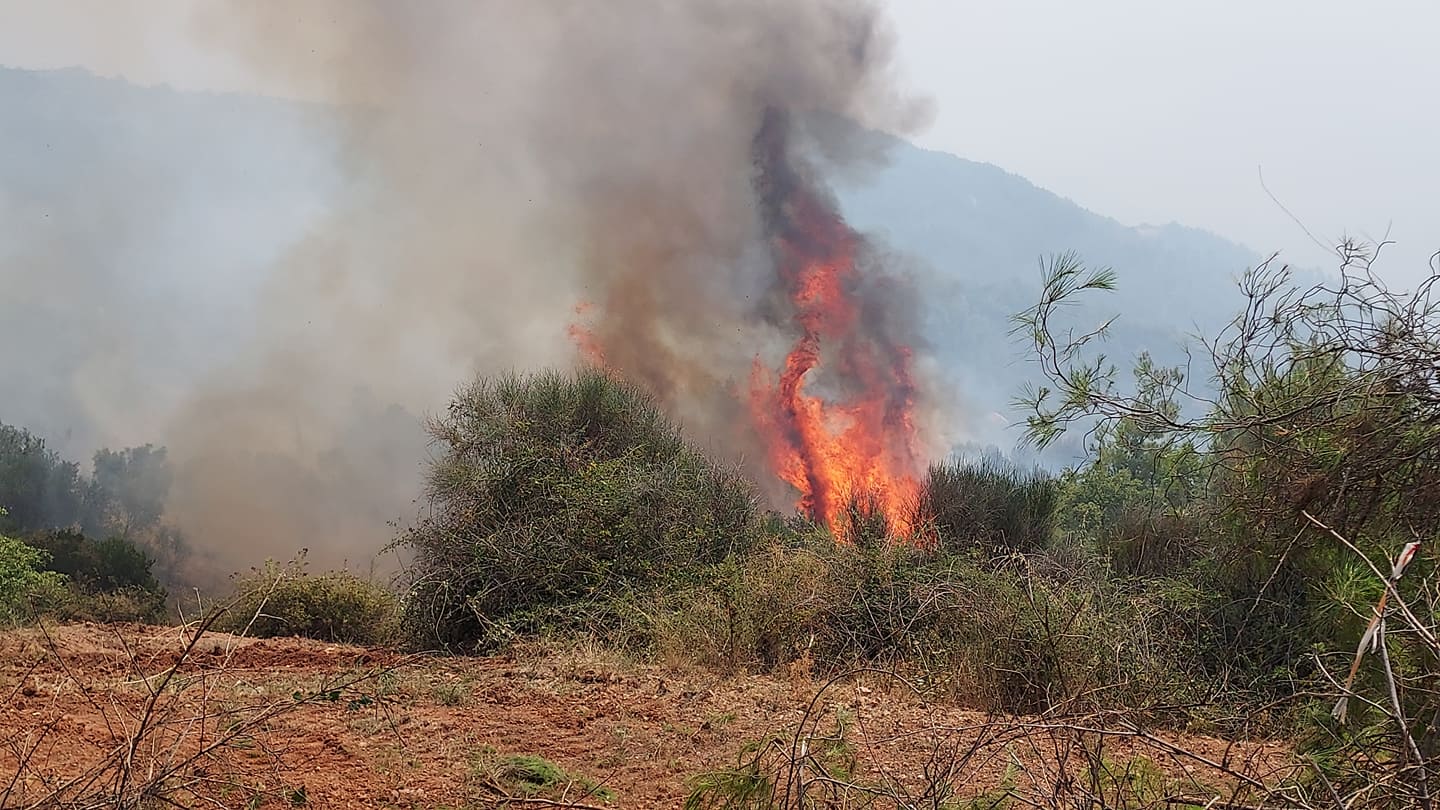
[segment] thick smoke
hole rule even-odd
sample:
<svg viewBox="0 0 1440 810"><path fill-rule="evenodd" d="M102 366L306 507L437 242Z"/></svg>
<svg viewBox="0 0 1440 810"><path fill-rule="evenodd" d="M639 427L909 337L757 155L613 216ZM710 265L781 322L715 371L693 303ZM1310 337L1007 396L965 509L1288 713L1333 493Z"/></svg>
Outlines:
<svg viewBox="0 0 1440 810"><path fill-rule="evenodd" d="M822 172L857 170L878 159L856 125L903 132L917 122L919 107L895 95L890 68L891 38L874 3L839 0L781 3L764 0L558 0L554 2L329 0L296 4L231 3L198 7L193 34L241 58L279 93L335 107L335 124L315 130L334 140L341 177L319 215L281 258L257 267L255 318L169 410L160 437L179 464L170 516L230 568L306 546L324 563L367 558L391 533L384 521L413 515L424 449L413 415L441 408L450 389L470 373L573 364L578 356L565 328L586 303L585 326L605 348L607 362L654 390L693 436L759 472L763 454L743 414L743 389L758 353L773 363L793 337L765 311L777 288L757 198L753 144L768 110L797 122L795 143Z"/></svg>

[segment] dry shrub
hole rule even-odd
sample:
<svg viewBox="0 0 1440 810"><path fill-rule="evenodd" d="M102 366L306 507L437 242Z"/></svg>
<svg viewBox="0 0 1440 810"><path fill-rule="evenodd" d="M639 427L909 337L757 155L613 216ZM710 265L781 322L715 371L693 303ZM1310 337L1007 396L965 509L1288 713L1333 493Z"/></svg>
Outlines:
<svg viewBox="0 0 1440 810"><path fill-rule="evenodd" d="M687 587L658 597L651 634L656 653L665 661L694 663L729 670L753 667L768 671L801 658L813 648L818 631L827 618L826 611L839 600L831 559L816 548L785 548L774 544L742 559L732 558L716 568L704 584Z"/></svg>
<svg viewBox="0 0 1440 810"><path fill-rule="evenodd" d="M382 585L348 572L334 571L313 575L306 572L303 556L283 566L271 560L236 581L237 594L233 608L221 618L218 629L244 633L259 637L297 636L332 642L363 644L385 644L396 640L399 623L399 602L393 593Z"/></svg>
<svg viewBox="0 0 1440 810"><path fill-rule="evenodd" d="M1225 808L1232 810L1308 810L1328 806L1304 788L1307 770L1278 745L1238 744L1154 734L1120 711L1054 711L1030 717L986 713L954 726L934 716L910 716L897 735L892 706L871 717L861 681L892 684L898 692L919 692L914 683L893 672L872 669L839 673L813 694L798 723L741 746L733 765L693 775L685 810L798 810L822 807L859 807L883 810L942 808L949 810L1009 810L1013 808L1085 808L1093 810L1147 810L1151 808Z"/></svg>
<svg viewBox="0 0 1440 810"><path fill-rule="evenodd" d="M1175 617L1195 614L1195 592L1177 587L1142 596L1125 593L1103 579L1065 569L1055 559L1017 556L994 562L894 545L870 547L838 546L822 541L796 544L780 543L717 567L710 581L663 594L647 612L652 646L662 659L735 669L778 670L795 661L808 660L822 674L859 666L882 666L901 670L930 693L1002 711L1040 711L1064 704L1125 700L1136 706L1181 703L1189 676L1184 633L1176 634Z"/></svg>
<svg viewBox="0 0 1440 810"><path fill-rule="evenodd" d="M1039 470L1024 471L1004 461L958 459L931 466L927 476L920 506L921 523L929 520L942 547L954 551L978 548L988 553L1033 552L1042 550L1049 544L1059 500L1059 485L1054 478Z"/></svg>
<svg viewBox="0 0 1440 810"><path fill-rule="evenodd" d="M121 623L159 623L164 621L168 614L165 593L134 586L107 591L88 592L72 587L56 594L48 612L50 616L62 621L72 622Z"/></svg>
<svg viewBox="0 0 1440 810"><path fill-rule="evenodd" d="M1187 513L1154 507L1146 508L1132 507L1124 510L1111 522L1099 530L1098 542L1108 556L1115 571L1123 576L1156 577L1180 568L1194 557L1198 531L1193 517Z"/></svg>

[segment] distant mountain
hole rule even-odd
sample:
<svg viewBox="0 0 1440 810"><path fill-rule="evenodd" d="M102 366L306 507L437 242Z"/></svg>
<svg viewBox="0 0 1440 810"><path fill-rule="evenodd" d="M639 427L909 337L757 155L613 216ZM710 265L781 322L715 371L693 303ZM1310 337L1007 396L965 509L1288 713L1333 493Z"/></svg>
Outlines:
<svg viewBox="0 0 1440 810"><path fill-rule="evenodd" d="M79 425L87 380L103 374L110 355L118 367L147 369L145 378L129 382L140 409L181 391L182 381L203 373L218 344L246 339L257 264L266 263L300 236L344 180L336 165L335 114L323 107L239 95L178 92L167 87L145 88L75 70L40 72L0 69L0 259L0 419L56 434ZM925 332L959 396L976 440L1008 447L1019 433L1001 429L1016 389L1034 374L1009 332L1011 315L1036 301L1042 256L1076 250L1091 266L1111 265L1120 275L1120 291L1075 314L1082 321L1120 312L1108 350L1123 368L1144 348L1174 363L1179 342L1196 327L1210 333L1232 313L1238 300L1233 279L1259 259L1252 251L1210 234L1176 225L1132 228L1088 211L999 168L893 140L888 167L836 189L848 218L911 265L924 286ZM82 427L75 449L94 447Z"/></svg>
<svg viewBox="0 0 1440 810"><path fill-rule="evenodd" d="M894 246L916 255L944 273L991 292L1004 294L1039 278L1037 262L1040 256L1067 251L1077 251L1090 265L1111 265L1121 276L1120 303L1143 303L1142 319L1169 324L1210 318L1229 309L1234 300L1227 279L1258 260L1255 252L1215 235L1178 225L1128 227L1087 210L998 167L916 147L897 140L890 166L842 195L848 217L861 228L883 233Z"/></svg>
<svg viewBox="0 0 1440 810"><path fill-rule="evenodd" d="M977 440L1009 448L1019 429L995 430L999 416L1013 422L1022 417L1008 410L1008 403L1033 373L1023 349L1009 334L1011 315L1037 302L1043 257L1074 250L1090 267L1112 267L1119 277L1117 292L1091 296L1092 305L1069 312L1079 326L1092 326L1118 313L1109 342L1101 348L1124 370L1141 351L1150 351L1161 363L1184 364L1181 345L1191 333L1211 334L1230 319L1240 301L1236 280L1261 259L1255 252L1210 233L1177 225L1130 227L1087 210L998 167L916 147L896 138L891 144L889 166L839 190L843 208L853 225L918 260L920 277L936 288L924 297L929 304L926 333L973 409Z"/></svg>

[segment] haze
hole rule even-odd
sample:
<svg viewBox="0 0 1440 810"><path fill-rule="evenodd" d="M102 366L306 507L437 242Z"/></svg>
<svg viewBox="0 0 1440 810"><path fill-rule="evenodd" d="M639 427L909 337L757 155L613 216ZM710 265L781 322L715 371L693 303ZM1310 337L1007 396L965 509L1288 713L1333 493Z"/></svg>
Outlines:
<svg viewBox="0 0 1440 810"><path fill-rule="evenodd" d="M1096 211L1130 224L1177 222L1210 230L1266 253L1279 250L1291 261L1329 269L1336 262L1268 197L1256 174L1262 167L1266 187L1327 247L1344 235L1395 240L1382 266L1388 276L1411 283L1432 271L1426 261L1440 246L1440 163L1434 152L1440 137L1440 55L1435 43L1440 5L1420 0L1388 0L1366 3L1314 0L1174 2L1029 0L1003 3L896 0L890 6L901 36L900 54L909 84L936 99L936 121L918 142L975 160L993 162Z"/></svg>
<svg viewBox="0 0 1440 810"><path fill-rule="evenodd" d="M902 0L625 2L311 2L272 7L234 1L0 3L0 235L0 367L8 372L0 420L35 431L71 459L104 447L165 444L178 471L166 511L187 533L242 564L256 553L285 554L304 543L332 562L379 546L414 507L425 451L419 424L468 375L575 365L574 333L587 331L606 363L647 387L704 447L749 468L774 508L793 506L792 482L755 426L755 368L778 368L796 344L794 302L773 251L790 206L761 205L756 177L758 132L771 132L770 173L788 193L810 190L830 234L854 234L865 272L841 345L914 358L916 386L894 385L882 423L915 425L914 466L962 452L1012 452L1022 417L1010 404L1034 373L1011 337L1011 316L1036 300L1036 258L1068 250L1118 271L1120 292L1079 317L1122 315L1107 349L1122 367L1146 351L1163 364L1185 364L1184 333L1210 334L1235 311L1234 277L1275 251L1304 268L1333 269L1328 248L1346 234L1396 240L1379 269L1404 284L1421 278L1440 239L1429 194L1440 182L1428 153L1437 134L1424 8L1375 10L1369 33L1340 7L1109 4L990 6ZM815 382L833 396L875 393L867 363L821 364Z"/></svg>
<svg viewBox="0 0 1440 810"><path fill-rule="evenodd" d="M1440 6L1423 0L1387 0L1362 4L1333 0L1181 2L1029 0L1001 3L942 0L890 0L905 85L934 100L934 124L914 138L920 145L999 165L1080 204L1129 224L1177 222L1215 232L1264 253L1280 250L1290 261L1318 268L1334 265L1324 248L1345 235L1394 240L1383 268L1394 279L1411 283L1432 271L1427 260L1440 245L1440 164L1433 151L1440 138L1440 61L1434 45ZM29 68L84 67L103 75L192 89L225 89L294 94L296 81L268 85L229 54L192 37L186 16L206 3L175 0L0 0L0 64ZM1314 235L1318 246L1267 193L1258 176L1261 169L1270 192ZM328 88L312 87L300 92L323 97Z"/></svg>

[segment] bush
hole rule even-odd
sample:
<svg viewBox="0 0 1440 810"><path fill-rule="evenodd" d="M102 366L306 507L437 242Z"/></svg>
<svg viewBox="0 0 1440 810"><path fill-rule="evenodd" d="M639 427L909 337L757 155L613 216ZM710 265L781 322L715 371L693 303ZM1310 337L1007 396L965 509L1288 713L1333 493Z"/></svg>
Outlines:
<svg viewBox="0 0 1440 810"><path fill-rule="evenodd" d="M45 552L27 545L16 539L0 534L0 622L11 623L30 619L47 609L64 590L64 577L56 572L42 570L47 558Z"/></svg>
<svg viewBox="0 0 1440 810"><path fill-rule="evenodd" d="M990 553L1033 552L1046 548L1052 531L1059 490L1055 480L1040 470L1024 472L1004 462L955 460L930 467L922 497L921 518L932 521L941 547L953 551L977 547Z"/></svg>
<svg viewBox="0 0 1440 810"><path fill-rule="evenodd" d="M102 592L87 592L72 585L52 600L48 613L58 620L104 623L157 623L165 621L167 616L165 593L138 588L125 588Z"/></svg>
<svg viewBox="0 0 1440 810"><path fill-rule="evenodd" d="M1145 577L1167 576L1195 562L1215 537L1202 534L1206 526L1213 526L1213 517L1202 501L1173 505L1158 495L1148 483L1138 481L1128 470L1111 468L1097 463L1067 473L1061 478L1057 523L1061 531L1073 539L1078 538L1103 557L1117 575Z"/></svg>
<svg viewBox="0 0 1440 810"><path fill-rule="evenodd" d="M152 572L153 560L140 548L128 540L120 537L113 537L100 541L93 540L79 532L67 529L30 535L28 543L49 553L49 569L64 574L87 592L112 592L131 589L159 592L163 602L163 590Z"/></svg>
<svg viewBox="0 0 1440 810"><path fill-rule="evenodd" d="M758 668L769 672L811 654L830 609L840 601L840 583L835 575L835 554L844 554L826 539L812 546L786 547L776 543L742 557L730 558L707 573L702 583L675 589L657 596L655 605L645 612L650 624L638 630L662 659L728 669Z"/></svg>
<svg viewBox="0 0 1440 810"><path fill-rule="evenodd" d="M67 591L49 604L47 611L56 618L69 621L131 622L154 622L163 620L166 614L167 593L152 574L153 560L141 549L127 539L115 537L98 542L76 531L67 529L33 534L26 539L29 544L45 552L48 560L47 568L63 575L68 583Z"/></svg>
<svg viewBox="0 0 1440 810"><path fill-rule="evenodd" d="M755 533L756 507L751 487L736 473L713 464L687 444L644 392L600 371L586 370L570 375L552 373L479 380L458 393L445 416L431 421L429 430L440 451L429 472L430 515L402 536L398 544L415 552L404 617L413 642L421 647L474 650L493 646L517 633L607 621L608 604L634 590L692 574L750 546Z"/></svg>
<svg viewBox="0 0 1440 810"><path fill-rule="evenodd" d="M226 614L217 624L217 629L260 637L297 636L338 643L381 644L393 641L398 627L398 601L392 592L380 585L347 572L337 571L314 575L306 573L303 557L283 566L271 560L246 576L237 578L237 597Z"/></svg>
<svg viewBox="0 0 1440 810"><path fill-rule="evenodd" d="M1190 655L1200 603L1197 591L1169 582L1143 594L1127 594L1110 581L1104 567L1075 568L1065 559L1045 556L1011 557L1001 567L981 558L900 546L838 546L825 539L787 535L743 559L727 560L704 583L665 593L648 612L654 650L661 658L734 668L779 669L798 662L827 675L860 665L899 669L932 693L1001 711L1039 711L1059 706L1188 704L1185 683L1191 679Z"/></svg>

